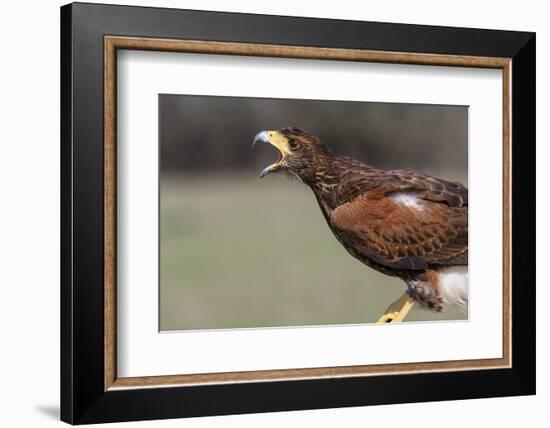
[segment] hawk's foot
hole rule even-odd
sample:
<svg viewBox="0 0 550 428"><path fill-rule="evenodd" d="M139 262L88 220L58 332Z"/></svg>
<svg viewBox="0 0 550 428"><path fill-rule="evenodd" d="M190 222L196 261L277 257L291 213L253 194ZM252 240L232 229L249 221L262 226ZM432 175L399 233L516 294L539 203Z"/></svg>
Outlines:
<svg viewBox="0 0 550 428"><path fill-rule="evenodd" d="M401 322L406 316L415 303L415 301L405 292L402 296L388 307L385 312L376 323L386 323Z"/></svg>

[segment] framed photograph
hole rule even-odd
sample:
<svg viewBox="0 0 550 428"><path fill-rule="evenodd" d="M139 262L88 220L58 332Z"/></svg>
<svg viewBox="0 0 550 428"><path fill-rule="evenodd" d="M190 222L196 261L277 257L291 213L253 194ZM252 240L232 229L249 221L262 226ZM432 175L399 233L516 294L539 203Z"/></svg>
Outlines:
<svg viewBox="0 0 550 428"><path fill-rule="evenodd" d="M535 394L535 37L534 33L87 4L74 4L61 7L61 214L61 418L75 424Z"/></svg>

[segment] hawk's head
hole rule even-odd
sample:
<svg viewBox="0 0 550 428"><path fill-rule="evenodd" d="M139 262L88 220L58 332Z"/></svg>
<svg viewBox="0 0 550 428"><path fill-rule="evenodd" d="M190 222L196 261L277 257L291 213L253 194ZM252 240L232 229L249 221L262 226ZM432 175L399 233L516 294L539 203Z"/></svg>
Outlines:
<svg viewBox="0 0 550 428"><path fill-rule="evenodd" d="M277 131L261 131L254 137L253 146L258 142L265 142L270 144L277 148L279 155L278 161L268 166L262 171L260 176L263 177L272 172L280 171L288 173L304 181L309 177L313 175L320 163L330 156L331 152L321 142L318 138L301 129L289 127L281 129Z"/></svg>

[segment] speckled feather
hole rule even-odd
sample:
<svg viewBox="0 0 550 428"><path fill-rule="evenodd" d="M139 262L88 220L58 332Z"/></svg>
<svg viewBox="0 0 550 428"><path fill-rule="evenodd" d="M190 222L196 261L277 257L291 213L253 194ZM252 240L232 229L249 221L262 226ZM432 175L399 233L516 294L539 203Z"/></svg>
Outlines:
<svg viewBox="0 0 550 428"><path fill-rule="evenodd" d="M462 184L451 182L415 172L396 170L380 170L348 157L335 155L322 145L317 138L299 129L288 128L280 132L305 144L316 152L309 155L315 165L312 171L302 171L301 179L312 188L330 227L341 243L354 256L371 265L380 265L391 269L379 269L387 273L400 274L392 270L423 270L431 266L446 265L468 265L468 191Z"/></svg>
<svg viewBox="0 0 550 428"><path fill-rule="evenodd" d="M468 189L461 184L410 171L377 169L352 158L335 155L315 137L302 130L294 128L286 128L279 131L288 138L299 141L303 147L300 153L287 161L287 168L312 189L330 228L341 244L356 258L375 269L389 275L401 277L408 283L410 291L418 294L415 298L422 303L426 297L428 307L440 310L442 300L437 283L438 271L453 266L468 266ZM427 283L431 288L421 287Z"/></svg>

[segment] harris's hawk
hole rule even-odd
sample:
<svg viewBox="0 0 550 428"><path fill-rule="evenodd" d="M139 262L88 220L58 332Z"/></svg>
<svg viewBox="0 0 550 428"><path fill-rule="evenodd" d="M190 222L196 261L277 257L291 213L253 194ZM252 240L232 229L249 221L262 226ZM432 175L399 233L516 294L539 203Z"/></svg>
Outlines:
<svg viewBox="0 0 550 428"><path fill-rule="evenodd" d="M401 321L415 303L430 310L441 311L446 305L455 306L466 312L468 303L468 189L461 184L410 171L376 169L355 159L334 154L316 137L298 128L285 128L277 131L262 131L255 136L253 146L258 142L268 142L279 150L279 160L262 170L261 177L277 171L285 172L310 187L330 228L338 240L351 255L377 271L403 279L407 286L407 291L400 299L389 306L379 322Z"/></svg>

